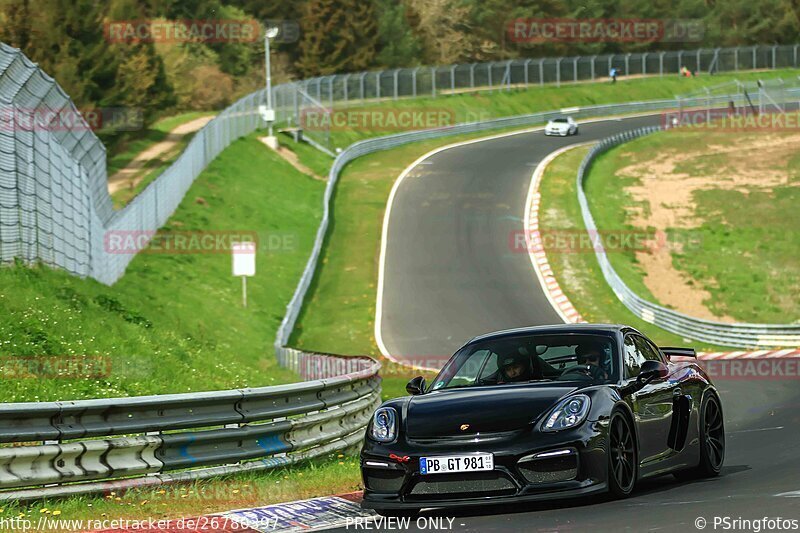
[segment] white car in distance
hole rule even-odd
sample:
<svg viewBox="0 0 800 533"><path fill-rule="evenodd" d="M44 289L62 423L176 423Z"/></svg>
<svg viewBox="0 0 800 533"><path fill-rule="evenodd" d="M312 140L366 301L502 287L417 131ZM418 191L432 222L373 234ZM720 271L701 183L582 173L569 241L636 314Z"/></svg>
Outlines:
<svg viewBox="0 0 800 533"><path fill-rule="evenodd" d="M553 135L560 136L577 135L579 130L578 125L573 118L569 116L559 117L550 120L545 127L545 135L549 136Z"/></svg>

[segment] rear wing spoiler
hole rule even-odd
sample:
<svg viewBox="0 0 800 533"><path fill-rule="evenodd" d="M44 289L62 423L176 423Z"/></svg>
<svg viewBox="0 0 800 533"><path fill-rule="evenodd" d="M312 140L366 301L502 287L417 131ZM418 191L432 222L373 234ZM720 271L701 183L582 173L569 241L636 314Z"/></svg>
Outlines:
<svg viewBox="0 0 800 533"><path fill-rule="evenodd" d="M682 357L695 358L697 357L695 348L669 347L660 347L661 351L669 358L676 357Z"/></svg>

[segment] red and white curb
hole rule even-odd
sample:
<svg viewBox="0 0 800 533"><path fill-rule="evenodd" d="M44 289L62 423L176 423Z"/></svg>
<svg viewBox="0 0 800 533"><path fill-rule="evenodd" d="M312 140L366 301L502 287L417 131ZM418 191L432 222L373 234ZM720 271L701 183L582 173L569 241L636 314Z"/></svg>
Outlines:
<svg viewBox="0 0 800 533"><path fill-rule="evenodd" d="M555 277L546 256L539 233L539 213L541 196L539 192L539 186L544 172L549 164L556 158L569 150L595 143L589 142L570 145L562 148L551 153L538 164L532 175L526 205L524 223L526 246L533 268L548 299L554 309L565 323L579 323L586 322L563 291ZM723 352L698 352L698 359L703 360L768 359L785 358L800 358L800 349L790 348L791 349Z"/></svg>
<svg viewBox="0 0 800 533"><path fill-rule="evenodd" d="M527 198L524 220L525 241L530 260L542 288L552 307L565 323L579 323L586 322L560 287L553 273L544 250L539 232L539 211L541 195L538 191L540 182L546 168L557 157L570 150L583 146L594 144L594 142L589 142L570 145L559 149L547 155L537 166L532 175Z"/></svg>

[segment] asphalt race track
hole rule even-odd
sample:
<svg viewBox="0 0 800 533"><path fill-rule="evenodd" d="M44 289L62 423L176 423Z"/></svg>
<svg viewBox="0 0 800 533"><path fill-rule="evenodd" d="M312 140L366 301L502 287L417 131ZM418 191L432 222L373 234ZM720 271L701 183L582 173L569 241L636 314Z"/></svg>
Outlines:
<svg viewBox="0 0 800 533"><path fill-rule="evenodd" d="M632 497L624 500L611 500L605 496L512 506L497 505L423 512L420 517L439 517L446 526L452 517L452 532L528 531L682 531L760 531L752 527L723 529L723 522L714 527L714 520L734 519L761 520L765 517L800 521L800 461L797 457L800 440L800 381L789 380L716 380L725 409L726 439L726 457L721 476L717 478L680 483L670 476L649 479L640 483ZM417 527L412 519L410 531L431 530ZM703 529L694 525L701 518L706 521ZM353 525L337 531L354 531ZM760 532L769 530L761 525Z"/></svg>
<svg viewBox="0 0 800 533"><path fill-rule="evenodd" d="M384 281L381 335L388 353L410 362L445 358L472 336L497 329L560 322L541 289L526 253L512 251L509 235L522 229L522 217L531 175L536 165L549 153L565 145L598 139L629 129L658 123L658 116L583 124L578 137L547 138L540 132L516 135L458 147L435 154L414 169L397 189L389 219ZM800 520L800 379L795 378L717 379L725 413L727 446L725 465L720 478L680 483L670 475L641 482L632 498L615 501L604 497L510 506L492 506L421 513L423 517L455 517L451 531L645 531L766 531L768 525L735 523L734 519L760 520L765 517ZM728 525L713 522L728 517ZM783 523L783 529L791 529L792 523Z"/></svg>
<svg viewBox="0 0 800 533"><path fill-rule="evenodd" d="M388 353L397 358L424 366L437 366L434 361L446 360L459 346L476 335L500 329L562 322L543 293L526 251L512 247L513 238L523 229L524 209L532 173L541 160L556 149L572 144L601 139L626 130L659 124L659 115L581 124L579 135L570 137L545 137L541 131L509 136L452 148L433 155L414 168L401 183L396 192L389 217L383 281L381 336Z"/></svg>

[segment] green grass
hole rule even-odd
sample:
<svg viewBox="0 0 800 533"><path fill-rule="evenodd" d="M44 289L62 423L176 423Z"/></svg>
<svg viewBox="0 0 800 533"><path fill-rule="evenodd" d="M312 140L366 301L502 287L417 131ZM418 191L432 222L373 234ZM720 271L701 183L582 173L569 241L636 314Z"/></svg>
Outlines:
<svg viewBox="0 0 800 533"><path fill-rule="evenodd" d="M566 107L595 105L647 100L666 99L735 80L748 81L781 77L786 79L795 78L800 72L795 69L770 71L728 73L712 76L701 75L693 78L682 78L678 76L622 78L615 85L605 81L568 84L557 87L553 84L541 86L533 85L528 88L516 88L506 91L498 90L423 97L371 102L349 109L351 114L345 113L342 117L354 117L359 111L377 111L379 117L388 117L393 110L443 111L443 117L426 121L426 127L436 127L460 122L480 120L554 110ZM358 140L388 134L400 130L387 127L348 127L343 122L343 126L331 128L331 148L343 148ZM317 139L323 139L322 131L318 128L307 133Z"/></svg>
<svg viewBox="0 0 800 533"><path fill-rule="evenodd" d="M705 350L714 350L722 348L690 341L652 325L632 313L616 296L604 278L594 253L590 251L559 253L553 250L546 250L549 263L562 290L586 321L598 323L621 323L630 325L645 333L660 345L681 346L692 346ZM545 234L563 229L569 232L586 231L577 199L575 179L578 167L591 147L587 146L573 149L558 157L547 167L540 184L540 230ZM591 196L593 208L601 200ZM601 224L595 216L598 227L608 227Z"/></svg>
<svg viewBox="0 0 800 533"><path fill-rule="evenodd" d="M30 519L35 525L42 514L54 520L169 519L200 516L235 509L255 507L294 500L352 492L361 488L358 464L356 457L334 454L317 461L280 469L242 474L203 481L152 488L133 489L126 492L111 492L104 495L42 500L25 504L14 502L0 505L0 518L9 519L20 516ZM49 527L46 531L59 531Z"/></svg>
<svg viewBox="0 0 800 533"><path fill-rule="evenodd" d="M633 229L630 210L624 209L634 201L623 188L640 184L639 178L619 176L618 169L631 164L646 162L655 153L685 157L674 169L690 178L718 179L719 186L694 191L692 198L695 227L676 226L665 228L669 242L686 243L680 247L670 247L673 266L711 295L703 304L716 316L729 316L741 322L786 323L800 319L800 265L798 261L800 216L797 206L800 201L800 157L793 155L788 160L780 160L767 170L787 175L788 184L770 189L741 185L730 191L725 185L738 170L735 165L751 165L748 161L735 163L724 153L716 153L711 147L758 141L763 133L699 132L662 133L642 138L613 149L599 158L588 176L586 190L598 227L610 229ZM611 254L611 262L624 281L641 296L655 299L644 283L644 273L633 253Z"/></svg>
<svg viewBox="0 0 800 533"><path fill-rule="evenodd" d="M269 385L294 381L298 378L276 364L272 348L275 333L307 259L319 221L323 182L306 177L252 137L235 142L200 175L163 231L257 232L260 240L257 275L248 282L248 309L241 308L241 280L232 276L229 252L202 254L138 254L121 280L111 287L44 267L0 267L0 353L7 357L96 356L110 360L110 375L97 379L11 378L7 372L0 393L2 402L64 400L84 398L168 393Z"/></svg>
<svg viewBox="0 0 800 533"><path fill-rule="evenodd" d="M202 117L214 115L214 112L206 112L194 111L165 118L156 122L149 128L143 132L139 132L133 140L118 143L115 147L115 152L108 160L108 176L112 175L124 168L139 154L156 144L167 139L170 131L183 124ZM116 191L111 197L115 209L120 209L126 205L169 167L180 156L196 133L192 132L184 135L176 140L175 146L156 157L147 161L131 178L140 180L133 187Z"/></svg>

